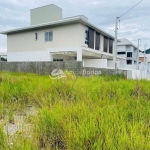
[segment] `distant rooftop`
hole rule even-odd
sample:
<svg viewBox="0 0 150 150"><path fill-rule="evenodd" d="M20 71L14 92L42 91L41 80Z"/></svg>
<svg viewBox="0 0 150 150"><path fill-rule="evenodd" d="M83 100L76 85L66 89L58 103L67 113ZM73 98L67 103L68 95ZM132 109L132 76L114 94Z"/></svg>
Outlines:
<svg viewBox="0 0 150 150"><path fill-rule="evenodd" d="M138 47L130 41L128 39L124 38L118 40L120 41L116 44L119 46L124 46L124 45L128 46L132 46L137 49ZM140 49L139 51L141 51Z"/></svg>
<svg viewBox="0 0 150 150"><path fill-rule="evenodd" d="M136 49L137 47L137 46L127 39L125 38L121 38L123 39L118 39L121 41L116 44L119 45L131 45L135 47Z"/></svg>

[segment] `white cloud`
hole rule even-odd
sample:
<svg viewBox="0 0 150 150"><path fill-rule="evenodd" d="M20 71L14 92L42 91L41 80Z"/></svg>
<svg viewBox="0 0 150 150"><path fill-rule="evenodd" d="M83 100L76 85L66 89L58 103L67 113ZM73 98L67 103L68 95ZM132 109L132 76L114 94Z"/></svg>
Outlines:
<svg viewBox="0 0 150 150"><path fill-rule="evenodd" d="M88 17L90 22L113 35L114 35L115 21L115 16L119 16L125 12L130 8L135 5L138 1L139 0L127 0L123 1L117 0L109 1L111 0L62 0L64 1L56 0L41 0L43 1L37 0L0 0L0 18L1 22L0 31L5 30L27 26L29 25L30 17L30 9L49 4L55 4L62 8L63 8L63 17L67 17L81 14L86 16ZM150 7L150 2L149 0L145 0L141 3L131 11L121 18L120 30L119 31L118 37L120 38L125 37L130 39L131 40L136 40L139 38L143 39L144 38L149 38L150 36L150 23L149 16L150 12L149 5ZM0 36L0 40L4 44L0 44L0 48L1 47L6 48L6 42L4 41L5 37L4 36ZM146 43L150 43L149 41L145 41L143 40L142 44Z"/></svg>

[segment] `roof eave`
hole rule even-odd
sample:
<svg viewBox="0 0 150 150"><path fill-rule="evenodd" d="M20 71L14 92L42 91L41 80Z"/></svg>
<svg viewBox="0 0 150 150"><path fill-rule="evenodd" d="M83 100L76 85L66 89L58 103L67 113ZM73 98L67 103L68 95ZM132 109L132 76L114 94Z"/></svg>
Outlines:
<svg viewBox="0 0 150 150"><path fill-rule="evenodd" d="M67 24L76 23L80 23L84 24L89 27L93 28L97 31L104 35L105 36L112 38L114 41L114 37L111 35L100 29L94 25L85 20L80 16L79 17L71 18L72 19L67 19L59 21L57 21L49 23L40 24L35 26L31 26L24 28L17 29L11 30L0 32L0 34L4 34L6 35L16 33L28 31L39 29L40 29L51 26L51 27L54 26L58 26Z"/></svg>
<svg viewBox="0 0 150 150"><path fill-rule="evenodd" d="M74 18L76 19L71 19L68 21L69 20L64 21L66 20L61 21L57 21L49 23L45 23L37 25L27 27L23 28L22 28L11 30L0 32L0 34L7 34L5 35L10 34L11 34L15 33L28 31L33 30L39 29L51 26L58 26L66 24L70 23L68 24L73 23L79 21L79 19Z"/></svg>

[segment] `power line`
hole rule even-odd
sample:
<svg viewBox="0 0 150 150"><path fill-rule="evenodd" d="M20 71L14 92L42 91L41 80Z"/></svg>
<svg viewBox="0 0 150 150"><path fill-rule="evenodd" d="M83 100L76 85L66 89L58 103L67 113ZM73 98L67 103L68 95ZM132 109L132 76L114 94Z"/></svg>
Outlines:
<svg viewBox="0 0 150 150"><path fill-rule="evenodd" d="M134 6L126 12L119 17L120 18L130 11L142 2L144 0L142 0Z"/></svg>

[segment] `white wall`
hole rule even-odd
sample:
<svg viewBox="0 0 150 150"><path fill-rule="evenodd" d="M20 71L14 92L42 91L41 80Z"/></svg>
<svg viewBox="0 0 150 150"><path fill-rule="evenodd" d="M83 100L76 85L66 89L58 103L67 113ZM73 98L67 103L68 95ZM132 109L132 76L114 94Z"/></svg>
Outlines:
<svg viewBox="0 0 150 150"><path fill-rule="evenodd" d="M7 53L7 58L8 62L16 62L17 59L17 62L21 62L23 61L27 62L28 61L32 62L37 61L49 61L51 60L50 55L50 53L46 51L34 51L30 52L13 52L13 53L11 52Z"/></svg>
<svg viewBox="0 0 150 150"><path fill-rule="evenodd" d="M133 46L126 46L126 51L129 52L133 52Z"/></svg>
<svg viewBox="0 0 150 150"><path fill-rule="evenodd" d="M84 64L83 62L84 66L85 67L89 67L102 68L107 68L107 59L83 59Z"/></svg>
<svg viewBox="0 0 150 150"><path fill-rule="evenodd" d="M63 59L65 61L70 61L75 60L74 57L75 56L71 56L56 54L58 55L52 54L51 55L49 51L33 51L29 52L14 52L8 53L7 59L8 57L9 62L16 62L17 59L17 62L26 61L34 62L35 61L53 61L53 59Z"/></svg>
<svg viewBox="0 0 150 150"><path fill-rule="evenodd" d="M126 46L117 46L117 52L126 52Z"/></svg>
<svg viewBox="0 0 150 150"><path fill-rule="evenodd" d="M146 54L147 60L147 62L150 62L150 54Z"/></svg>
<svg viewBox="0 0 150 150"><path fill-rule="evenodd" d="M141 74L140 70L128 70L127 73L127 79L141 79Z"/></svg>
<svg viewBox="0 0 150 150"><path fill-rule="evenodd" d="M126 52L126 46L117 46L117 52ZM120 54L117 56L124 57L125 59L126 55L127 54L121 54L120 56Z"/></svg>
<svg viewBox="0 0 150 150"><path fill-rule="evenodd" d="M114 67L113 64L113 60L108 60L107 63L107 67L111 67L110 68Z"/></svg>
<svg viewBox="0 0 150 150"><path fill-rule="evenodd" d="M74 47L87 46L85 43L85 31L87 28L85 25L78 23L74 24L67 25L48 28L42 29L29 31L25 32L12 34L8 35L8 47L7 45L8 52L19 52L38 51L44 51L49 48L53 48L58 47L56 48L70 47ZM53 41L47 42L45 42L45 37L44 33L47 31L53 31ZM35 37L35 33L38 33L38 39L36 42Z"/></svg>
<svg viewBox="0 0 150 150"><path fill-rule="evenodd" d="M147 79L147 72L144 70L127 70L127 79Z"/></svg>

